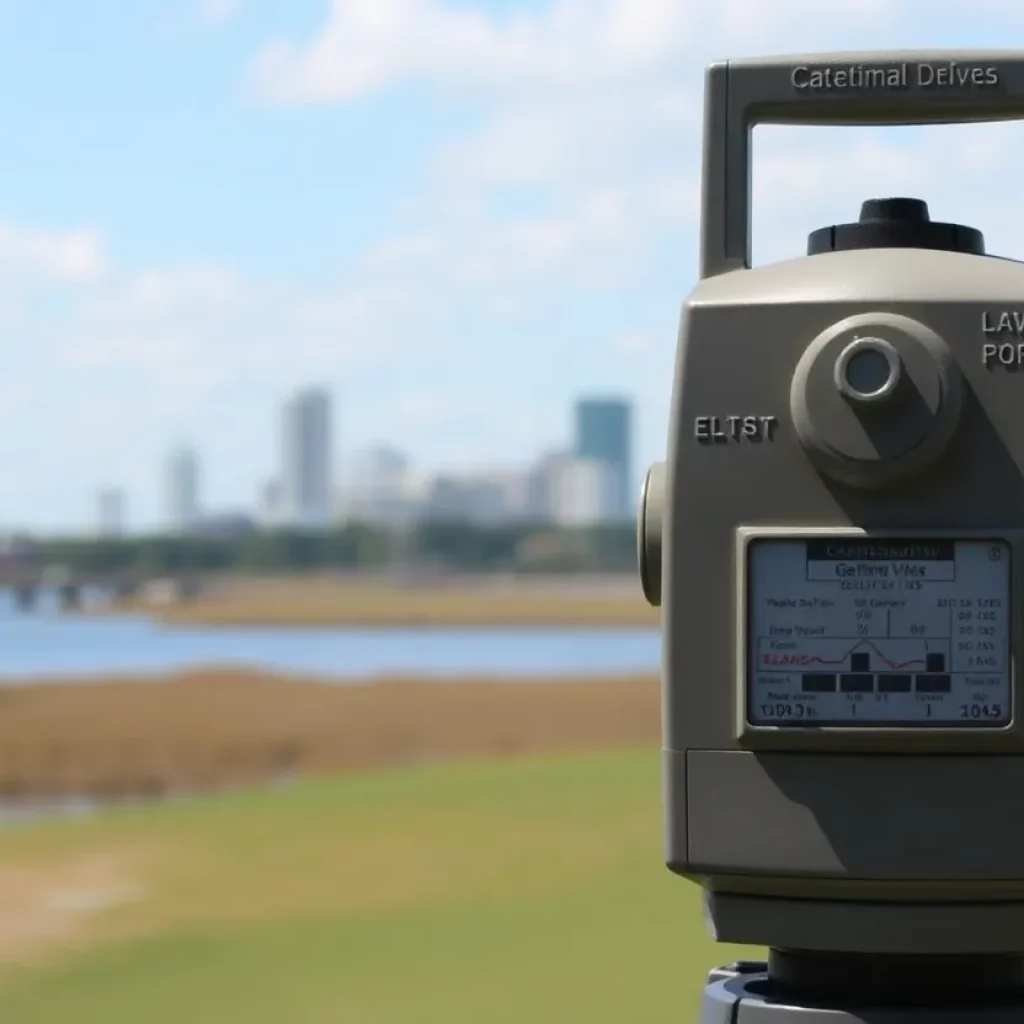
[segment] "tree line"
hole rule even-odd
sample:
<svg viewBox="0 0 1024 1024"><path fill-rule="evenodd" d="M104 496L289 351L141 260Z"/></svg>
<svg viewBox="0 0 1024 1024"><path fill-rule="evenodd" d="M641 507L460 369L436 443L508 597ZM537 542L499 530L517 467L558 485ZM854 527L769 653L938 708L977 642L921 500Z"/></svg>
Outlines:
<svg viewBox="0 0 1024 1024"><path fill-rule="evenodd" d="M123 573L149 577L179 573L298 573L324 571L373 571L420 568L465 572L628 572L636 570L635 528L630 525L581 529L529 526L481 526L455 522L428 522L404 533L364 524L352 524L326 531L295 529L256 530L235 536L165 535L124 538L61 538L36 541L37 554L46 564L58 564L83 574Z"/></svg>

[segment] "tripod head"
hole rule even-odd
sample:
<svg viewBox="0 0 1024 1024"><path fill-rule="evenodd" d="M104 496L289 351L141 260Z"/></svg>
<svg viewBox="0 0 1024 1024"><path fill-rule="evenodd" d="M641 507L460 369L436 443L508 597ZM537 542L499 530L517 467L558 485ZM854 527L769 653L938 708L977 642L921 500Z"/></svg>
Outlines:
<svg viewBox="0 0 1024 1024"><path fill-rule="evenodd" d="M699 283L684 304L678 344L667 463L653 467L644 486L638 539L644 593L662 612L666 859L671 870L703 886L709 930L721 941L770 946L776 983L808 995L837 955L864 987L895 964L904 981L924 956L968 998L1019 988L1024 940L1024 721L1016 660L1024 649L1020 610L1024 555L1024 377L1014 372L1024 364L1024 264L987 255L979 229L932 221L926 204L916 199L868 200L857 221L813 231L806 255L766 266L750 266L750 131L756 123L902 125L1024 119L1024 52L897 52L806 56L715 63L707 69Z"/></svg>

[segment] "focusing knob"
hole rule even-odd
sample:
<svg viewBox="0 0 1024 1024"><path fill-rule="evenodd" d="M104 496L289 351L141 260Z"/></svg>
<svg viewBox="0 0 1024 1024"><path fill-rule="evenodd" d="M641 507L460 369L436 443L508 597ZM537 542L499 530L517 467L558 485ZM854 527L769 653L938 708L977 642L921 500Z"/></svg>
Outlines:
<svg viewBox="0 0 1024 1024"><path fill-rule="evenodd" d="M911 248L941 250L978 255L985 255L984 237L979 229L956 224L931 222L926 202L913 198L882 198L863 202L859 222L827 226L811 232L808 238L808 255L868 248Z"/></svg>
<svg viewBox="0 0 1024 1024"><path fill-rule="evenodd" d="M648 603L654 607L660 607L662 596L662 571L663 527L665 508L665 485L666 467L664 462L652 465L645 479L642 490L637 525L637 549L639 570L642 588Z"/></svg>
<svg viewBox="0 0 1024 1024"><path fill-rule="evenodd" d="M873 488L889 487L928 467L944 453L959 423L963 389L962 373L946 342L924 324L900 314L882 311L854 315L830 326L813 340L796 365L791 387L791 416L796 433L816 468L836 480L856 487Z"/></svg>

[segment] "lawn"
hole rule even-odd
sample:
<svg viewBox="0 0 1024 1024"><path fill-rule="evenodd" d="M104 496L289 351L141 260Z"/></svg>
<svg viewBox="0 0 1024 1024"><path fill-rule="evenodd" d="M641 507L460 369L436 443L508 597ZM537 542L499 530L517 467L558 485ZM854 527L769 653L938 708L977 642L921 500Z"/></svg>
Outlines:
<svg viewBox="0 0 1024 1024"><path fill-rule="evenodd" d="M150 1024L406 1024L636 1022L695 1018L705 972L743 952L705 939L696 887L671 877L661 864L658 755L648 751L446 765L358 775L0 833L0 954L9 965L0 983L0 1019L26 1024L146 1022Z"/></svg>

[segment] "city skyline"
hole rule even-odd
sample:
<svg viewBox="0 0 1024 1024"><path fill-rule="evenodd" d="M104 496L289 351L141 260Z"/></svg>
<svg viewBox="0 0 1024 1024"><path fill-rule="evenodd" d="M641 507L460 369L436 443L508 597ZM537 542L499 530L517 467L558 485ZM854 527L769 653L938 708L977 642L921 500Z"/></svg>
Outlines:
<svg viewBox="0 0 1024 1024"><path fill-rule="evenodd" d="M378 442L354 451L337 447L335 396L321 385L309 384L284 397L278 405L279 433L277 449L266 454L271 472L253 483L248 500L218 508L201 499L200 479L206 479L200 443L178 439L165 454L156 486L162 490L165 514L157 529L133 522L129 512L133 496L123 488L106 482L94 492L96 532L102 536L144 533L185 534L210 528L231 528L246 520L257 526L320 526L356 518L387 525L425 516L447 514L483 522L522 518L585 526L593 521L628 522L634 515L639 486L633 475L634 402L627 396L613 394L579 395L572 400L562 443L552 439L543 448L504 465L445 467L440 472L424 473L395 442ZM31 524L0 524L9 531L35 533Z"/></svg>
<svg viewBox="0 0 1024 1024"><path fill-rule="evenodd" d="M740 0L451 0L312 0L299 5L199 0L140 0L136 4L66 5L57 19L44 4L7 4L0 16L0 126L10 142L0 173L0 453L8 485L0 490L0 523L52 530L93 528L95 491L107 478L125 490L132 522L154 529L167 516L152 466L181 437L202 442L205 502L212 508L248 506L278 436L278 397L316 379L344 399L342 438L348 452L394 437L424 473L457 466L510 464L564 435L563 414L575 393L628 392L637 410L633 471L664 458L680 304L697 279L702 67L720 56L878 46L984 47L1024 26L1024 6L1004 0L959 5L934 0L943 16L922 21L912 0L821 3L782 0L782 8ZM864 198L915 194L928 201L933 219L978 226L992 254L1020 255L1015 229L1024 205L1016 180L1024 130L1018 123L959 127L834 129L759 127L754 133L754 263L802 255L812 229L854 219Z"/></svg>

